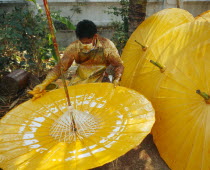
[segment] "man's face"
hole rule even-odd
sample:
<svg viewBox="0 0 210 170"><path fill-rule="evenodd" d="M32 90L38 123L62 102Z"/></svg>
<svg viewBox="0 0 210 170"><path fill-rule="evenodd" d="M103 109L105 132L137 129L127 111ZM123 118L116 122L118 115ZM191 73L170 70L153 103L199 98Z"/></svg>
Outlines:
<svg viewBox="0 0 210 170"><path fill-rule="evenodd" d="M96 40L98 35L96 33L94 36L90 38L86 38L85 36L85 38L81 38L80 41L82 44L88 44L93 43L94 46L95 44L94 45L95 41Z"/></svg>
<svg viewBox="0 0 210 170"><path fill-rule="evenodd" d="M96 41L95 41L97 37L95 34L92 38L84 38L80 39L81 44L82 48L82 52L87 53L94 49L95 47Z"/></svg>
<svg viewBox="0 0 210 170"><path fill-rule="evenodd" d="M93 43L93 41L94 37L90 38L84 38L80 39L80 42L83 44L88 44Z"/></svg>

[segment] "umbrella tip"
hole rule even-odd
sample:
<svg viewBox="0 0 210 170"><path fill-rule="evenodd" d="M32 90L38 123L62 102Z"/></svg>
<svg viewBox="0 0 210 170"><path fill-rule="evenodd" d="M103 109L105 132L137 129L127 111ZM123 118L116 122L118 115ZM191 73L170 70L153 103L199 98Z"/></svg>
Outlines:
<svg viewBox="0 0 210 170"><path fill-rule="evenodd" d="M143 51L146 51L148 47L144 45L143 45L139 42L136 40L134 41L141 46Z"/></svg>
<svg viewBox="0 0 210 170"><path fill-rule="evenodd" d="M198 89L199 90L196 90L197 95L198 94L206 100L204 101L208 104L210 104L210 96L204 92L202 92Z"/></svg>
<svg viewBox="0 0 210 170"><path fill-rule="evenodd" d="M152 60L150 60L150 64L151 63L160 69L161 73L163 73L166 69L166 67L162 66L160 63L156 61L156 62Z"/></svg>

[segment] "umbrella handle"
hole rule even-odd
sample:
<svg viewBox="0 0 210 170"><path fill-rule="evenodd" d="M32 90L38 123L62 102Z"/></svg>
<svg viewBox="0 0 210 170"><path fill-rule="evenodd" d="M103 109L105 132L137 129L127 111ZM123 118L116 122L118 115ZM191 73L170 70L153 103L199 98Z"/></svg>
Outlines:
<svg viewBox="0 0 210 170"><path fill-rule="evenodd" d="M161 72L164 72L166 68L159 63L152 60L150 60L151 63L159 68Z"/></svg>
<svg viewBox="0 0 210 170"><path fill-rule="evenodd" d="M204 98L206 103L209 104L210 104L210 96L204 92L199 91L201 90L196 90L196 93L203 97Z"/></svg>
<svg viewBox="0 0 210 170"><path fill-rule="evenodd" d="M141 43L136 40L134 41L141 46L143 51L146 51L147 50L147 46L142 45Z"/></svg>

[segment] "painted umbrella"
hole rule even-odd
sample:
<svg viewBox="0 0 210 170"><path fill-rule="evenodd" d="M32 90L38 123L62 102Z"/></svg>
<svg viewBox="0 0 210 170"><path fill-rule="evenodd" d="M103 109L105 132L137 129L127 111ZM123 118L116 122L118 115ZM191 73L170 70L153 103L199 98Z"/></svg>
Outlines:
<svg viewBox="0 0 210 170"><path fill-rule="evenodd" d="M195 18L196 21L206 21L210 22L210 10L206 11L196 17Z"/></svg>
<svg viewBox="0 0 210 170"><path fill-rule="evenodd" d="M176 45L171 49L167 49L171 54L174 59L173 65L165 77L160 81L155 93L153 100L153 104L156 112L156 122L153 128L152 133L154 137L154 141L162 158L164 159L171 169L176 170L184 169L187 170L194 170L199 169L206 170L210 169L210 93L210 36L210 22L198 22L200 26L200 32L197 36L187 37L192 41L185 49L177 51L174 57L174 53L182 43ZM195 39L200 39L200 42L194 43ZM181 41L186 41L185 35ZM196 27L192 27L192 31L195 31Z"/></svg>
<svg viewBox="0 0 210 170"><path fill-rule="evenodd" d="M42 97L34 101L30 100L20 105L5 115L0 122L0 167L5 170L18 169L60 169L76 169L80 170L93 168L104 164L111 161L124 154L131 149L139 144L144 138L150 132L155 120L154 115L154 110L150 102L142 95L133 90L118 86L115 89L112 83L97 83L78 85L68 87L69 93L71 100L72 106L67 106L65 95L63 89L58 89L47 93ZM72 120L74 121L74 127Z"/></svg>
<svg viewBox="0 0 210 170"><path fill-rule="evenodd" d="M149 47L159 38L165 33L170 30L176 27L185 23L194 21L194 18L189 12L182 9L176 8L171 8L169 9L165 9L156 13L149 17L143 22L139 25L137 29L134 31L126 44L125 48L123 49L122 58L125 67L123 76L122 77L121 85L126 86L124 87L132 88L135 83L136 69L140 67L141 67L141 62L143 58L143 56ZM160 43L160 47L161 49L161 45Z"/></svg>
<svg viewBox="0 0 210 170"><path fill-rule="evenodd" d="M139 92L140 92L152 102L153 102L153 96L158 86L159 81L167 74L167 72L171 71L171 67L178 61L183 62L188 59L181 56L188 54L188 51L193 51L190 47L194 48L204 41L209 39L208 35L209 27L209 23L201 22L191 22L189 23L183 24L171 30L166 33L154 43L148 49L145 53L142 60L141 66L138 64L135 70L131 84L131 88Z"/></svg>

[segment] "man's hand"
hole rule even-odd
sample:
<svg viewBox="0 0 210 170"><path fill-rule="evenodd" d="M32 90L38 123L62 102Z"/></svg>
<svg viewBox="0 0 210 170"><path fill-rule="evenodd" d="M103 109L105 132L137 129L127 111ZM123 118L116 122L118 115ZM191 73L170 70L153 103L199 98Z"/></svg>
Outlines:
<svg viewBox="0 0 210 170"><path fill-rule="evenodd" d="M35 86L33 90L28 92L29 94L33 95L32 101L33 100L34 100L42 96L43 94L44 96L45 91L46 93L45 88L46 86L42 84L38 84L40 85Z"/></svg>
<svg viewBox="0 0 210 170"><path fill-rule="evenodd" d="M114 78L113 85L114 83L114 87L115 87L119 86L120 82L120 78L119 77L115 79Z"/></svg>

